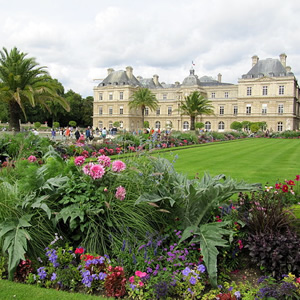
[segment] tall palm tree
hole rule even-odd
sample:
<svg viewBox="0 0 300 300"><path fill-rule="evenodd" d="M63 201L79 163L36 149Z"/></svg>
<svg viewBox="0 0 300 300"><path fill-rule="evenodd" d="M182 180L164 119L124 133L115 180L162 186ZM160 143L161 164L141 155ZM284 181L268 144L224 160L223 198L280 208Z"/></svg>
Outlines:
<svg viewBox="0 0 300 300"><path fill-rule="evenodd" d="M138 90L134 92L130 98L129 104L129 108L132 109L141 109L142 113L142 123L144 127L144 116L146 107L147 107L151 110L155 110L158 106L158 102L154 94L147 88L139 88Z"/></svg>
<svg viewBox="0 0 300 300"><path fill-rule="evenodd" d="M190 116L191 128L191 130L195 130L195 120L198 115L210 115L214 114L214 110L213 107L212 102L207 99L197 91L195 91L186 97L185 96L185 101L181 101L180 104L179 110L181 114L182 115L186 115Z"/></svg>
<svg viewBox="0 0 300 300"><path fill-rule="evenodd" d="M9 127L14 129L16 131L20 131L20 125L19 120L22 112L26 116L24 104L29 103L33 106L40 104L50 112L49 103L50 102L54 101L59 103L67 110L69 110L69 105L64 99L57 94L57 86L48 74L44 67L38 67L39 64L36 62L34 58L27 58L27 53L21 53L15 46L9 53L5 47L0 53L0 102L8 102L9 108Z"/></svg>

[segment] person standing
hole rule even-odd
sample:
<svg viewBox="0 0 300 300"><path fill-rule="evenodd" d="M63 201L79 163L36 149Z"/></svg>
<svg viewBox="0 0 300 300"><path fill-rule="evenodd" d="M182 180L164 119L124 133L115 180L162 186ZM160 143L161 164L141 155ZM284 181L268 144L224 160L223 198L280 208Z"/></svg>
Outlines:
<svg viewBox="0 0 300 300"><path fill-rule="evenodd" d="M102 138L105 139L107 134L106 127L104 127L102 131Z"/></svg>
<svg viewBox="0 0 300 300"><path fill-rule="evenodd" d="M86 141L89 141L91 136L90 126L88 126L85 133L86 137Z"/></svg>
<svg viewBox="0 0 300 300"><path fill-rule="evenodd" d="M76 141L78 141L80 137L80 132L78 127L76 127L75 135Z"/></svg>
<svg viewBox="0 0 300 300"><path fill-rule="evenodd" d="M55 140L56 138L56 132L54 128L53 127L51 132L52 140Z"/></svg>

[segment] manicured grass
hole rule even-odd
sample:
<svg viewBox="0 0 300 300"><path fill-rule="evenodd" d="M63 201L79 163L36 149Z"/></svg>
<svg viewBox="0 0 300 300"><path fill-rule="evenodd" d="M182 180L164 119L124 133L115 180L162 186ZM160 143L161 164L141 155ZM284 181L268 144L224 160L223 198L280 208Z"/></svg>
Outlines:
<svg viewBox="0 0 300 300"><path fill-rule="evenodd" d="M261 139L255 138L215 144L207 144L188 149L174 151L166 153L160 153L160 155L165 157L172 161L177 154L178 158L174 164L176 171L188 174L189 178L193 178L197 174L200 178L206 172L212 175L224 174L238 180L243 180L252 183L258 183L274 185L277 180L282 181L286 179L293 180L296 174L300 174L300 140L296 139Z"/></svg>
<svg viewBox="0 0 300 300"><path fill-rule="evenodd" d="M35 286L26 284L16 283L5 280L0 280L0 299L3 300L13 299L24 300L91 300L100 299L98 300L105 299L114 299L112 298L105 298L98 296L93 296L85 294L71 293L49 289L42 288Z"/></svg>

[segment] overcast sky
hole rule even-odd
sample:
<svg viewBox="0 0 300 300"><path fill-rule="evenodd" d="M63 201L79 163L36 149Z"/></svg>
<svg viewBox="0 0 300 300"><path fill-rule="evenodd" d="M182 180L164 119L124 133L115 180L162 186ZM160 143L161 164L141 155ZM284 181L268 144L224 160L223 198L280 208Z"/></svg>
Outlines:
<svg viewBox="0 0 300 300"><path fill-rule="evenodd" d="M296 77L300 79L300 0L187 0L183 1L167 0L47 0L0 0L0 50L4 47L9 50L15 46L22 52L28 53L28 57L35 57L39 64L47 67L51 76L59 80L67 90L71 89L85 97L93 94L93 88L98 82L93 79L105 79L108 67L123 71L128 66L132 66L134 75L149 78L155 74L159 75L159 81L168 83L181 82L188 75L193 60L195 72L199 77L206 75L216 78L218 73L223 74L222 81L234 83L251 69L251 56L258 55L260 59L271 58L279 58L280 53L287 53L287 65L291 66Z"/></svg>

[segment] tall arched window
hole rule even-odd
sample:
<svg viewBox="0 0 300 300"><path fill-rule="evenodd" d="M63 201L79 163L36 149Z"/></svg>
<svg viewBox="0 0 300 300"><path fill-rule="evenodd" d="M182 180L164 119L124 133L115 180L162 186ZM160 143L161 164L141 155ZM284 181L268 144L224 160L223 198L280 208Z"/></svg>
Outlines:
<svg viewBox="0 0 300 300"><path fill-rule="evenodd" d="M103 122L101 121L99 121L98 126L99 124L99 129L102 129L103 127Z"/></svg>
<svg viewBox="0 0 300 300"><path fill-rule="evenodd" d="M113 122L111 121L109 121L109 128L112 128L113 126Z"/></svg>
<svg viewBox="0 0 300 300"><path fill-rule="evenodd" d="M223 121L220 121L218 124L218 129L220 130L224 130L225 129L225 125Z"/></svg>
<svg viewBox="0 0 300 300"><path fill-rule="evenodd" d="M282 132L283 130L283 122L278 122L277 125L277 130L278 132Z"/></svg>
<svg viewBox="0 0 300 300"><path fill-rule="evenodd" d="M156 129L160 129L161 125L160 121L156 121L155 123L155 127Z"/></svg>
<svg viewBox="0 0 300 300"><path fill-rule="evenodd" d="M123 128L124 125L123 121L120 121L120 128Z"/></svg>
<svg viewBox="0 0 300 300"><path fill-rule="evenodd" d="M183 123L183 130L189 130L189 122L185 121Z"/></svg>
<svg viewBox="0 0 300 300"><path fill-rule="evenodd" d="M205 130L207 131L211 131L211 122L207 121L206 123L205 121Z"/></svg>

